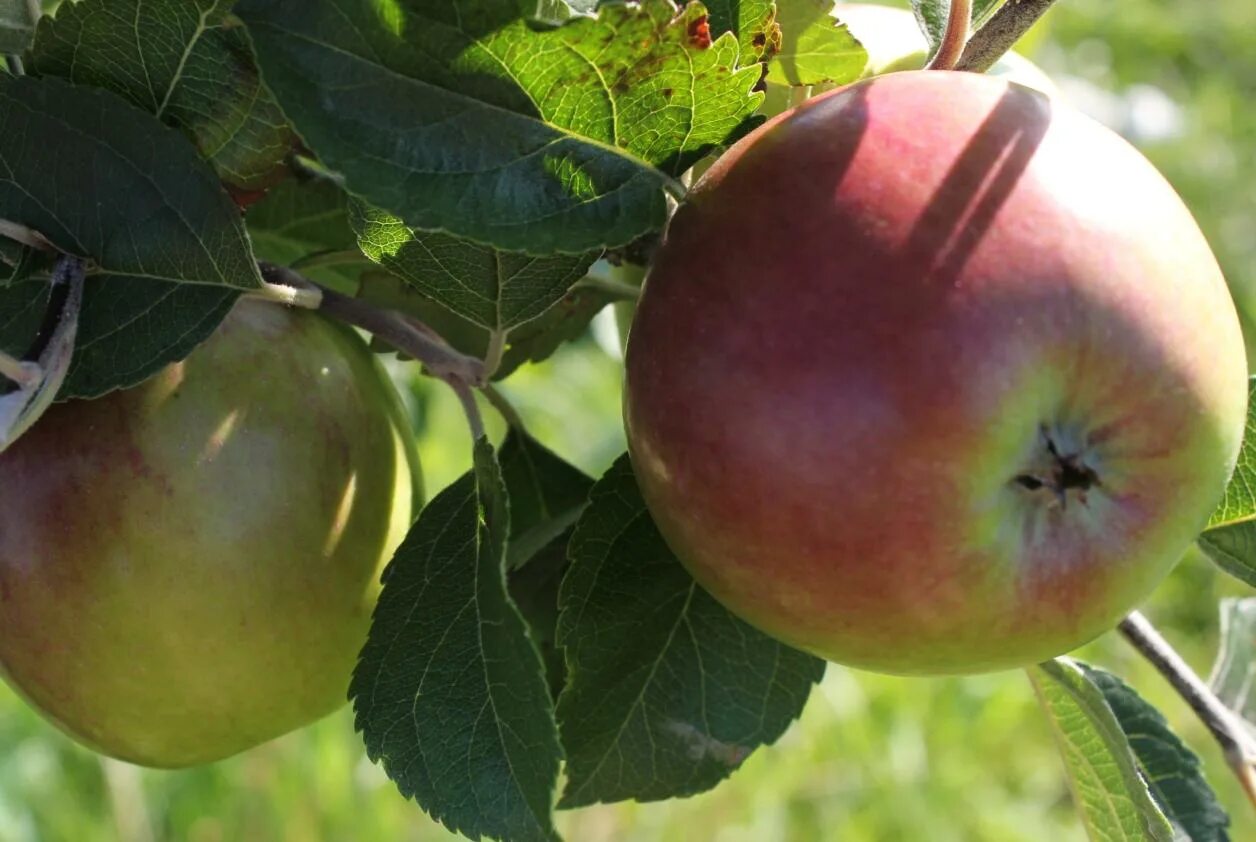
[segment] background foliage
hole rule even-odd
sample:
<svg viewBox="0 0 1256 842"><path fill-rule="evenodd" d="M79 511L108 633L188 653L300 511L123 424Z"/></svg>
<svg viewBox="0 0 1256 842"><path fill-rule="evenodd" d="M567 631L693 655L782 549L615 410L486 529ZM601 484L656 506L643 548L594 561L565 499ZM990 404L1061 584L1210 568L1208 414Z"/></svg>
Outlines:
<svg viewBox="0 0 1256 842"><path fill-rule="evenodd" d="M732 779L706 795L658 804L599 806L559 815L559 830L573 840L866 840L925 839L946 842L1083 839L1051 737L1022 672L946 680L895 679L831 667L802 717L775 746L755 753ZM186 772L155 772L100 759L69 742L4 689L0 704L0 842L15 840L422 840L457 839L423 816L368 760L347 709L301 732L220 764ZM1068 98L1133 138L1184 194L1218 252L1249 326L1256 322L1256 116L1246 101L1256 87L1256 6L1245 0L1184 4L1160 0L1061 0L1023 49L1059 79ZM535 436L593 476L600 475L623 448L619 411L620 373L612 322L603 318L592 334L541 365L523 365L505 385ZM1217 640L1216 600L1245 590L1199 559L1188 559L1158 591L1147 611L1199 671L1206 674ZM1256 818L1232 782L1213 743L1175 695L1113 634L1080 652L1086 660L1116 671L1167 714L1174 728L1201 754L1211 781L1232 815L1234 839L1256 839ZM433 492L467 469L466 429L458 408L439 383L413 381L399 368Z"/></svg>

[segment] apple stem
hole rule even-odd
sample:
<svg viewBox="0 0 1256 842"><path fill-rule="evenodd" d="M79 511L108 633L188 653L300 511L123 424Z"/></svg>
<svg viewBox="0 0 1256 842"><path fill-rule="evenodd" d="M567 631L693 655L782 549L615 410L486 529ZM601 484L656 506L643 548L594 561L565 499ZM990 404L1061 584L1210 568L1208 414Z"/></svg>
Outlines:
<svg viewBox="0 0 1256 842"><path fill-rule="evenodd" d="M792 109L800 106L809 100L812 94L812 86L806 85L802 86L794 86L790 88L788 103L788 107Z"/></svg>
<svg viewBox="0 0 1256 842"><path fill-rule="evenodd" d="M935 54L926 66L927 70L955 70L964 50L969 38L972 9L972 0L951 0L946 27Z"/></svg>
<svg viewBox="0 0 1256 842"><path fill-rule="evenodd" d="M1208 729L1221 748L1228 764L1236 776L1252 804L1256 807L1256 741L1248 733L1240 716L1226 706L1159 633L1145 616L1135 610L1119 624L1118 629L1137 651L1149 660L1193 710Z"/></svg>
<svg viewBox="0 0 1256 842"><path fill-rule="evenodd" d="M1037 21L1050 7L1055 0L1008 0L969 40L954 69L982 73L990 69Z"/></svg>

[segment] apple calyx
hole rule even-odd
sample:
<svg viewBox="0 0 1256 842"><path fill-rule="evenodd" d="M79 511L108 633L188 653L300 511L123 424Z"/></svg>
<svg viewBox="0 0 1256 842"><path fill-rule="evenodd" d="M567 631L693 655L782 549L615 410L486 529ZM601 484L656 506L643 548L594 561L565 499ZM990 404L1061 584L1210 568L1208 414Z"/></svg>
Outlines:
<svg viewBox="0 0 1256 842"><path fill-rule="evenodd" d="M1044 491L1051 494L1062 509L1066 508L1071 490L1080 503L1087 504L1086 494L1091 488L1102 485L1098 472L1084 460L1085 453L1083 449L1071 449L1063 453L1050 431L1045 425L1040 428L1040 445L1036 457L1028 468L1012 477L1014 483L1032 492Z"/></svg>

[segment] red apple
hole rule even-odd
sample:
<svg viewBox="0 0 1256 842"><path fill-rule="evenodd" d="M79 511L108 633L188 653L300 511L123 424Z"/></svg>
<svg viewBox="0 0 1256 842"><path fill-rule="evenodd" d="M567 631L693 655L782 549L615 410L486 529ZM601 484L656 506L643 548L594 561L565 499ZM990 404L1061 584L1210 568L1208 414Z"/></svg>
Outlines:
<svg viewBox="0 0 1256 842"><path fill-rule="evenodd" d="M1099 635L1148 595L1196 536L1223 492L1245 428L1246 362L1235 310L1208 244L1176 193L1138 152L1106 128L1026 87L974 73L916 71L881 76L820 97L759 127L715 163L677 211L649 274L628 342L625 418L633 464L649 509L673 551L703 586L732 611L772 635L836 662L901 674L960 673L1018 666L1056 656Z"/></svg>
<svg viewBox="0 0 1256 842"><path fill-rule="evenodd" d="M174 768L219 759L303 725L345 703L352 666L365 639L382 567L405 535L421 490L409 427L384 372L357 335L318 316L266 303L241 301L217 332L189 357L134 388L93 400L57 404L0 458L0 662L11 685L67 732L101 752L142 764Z"/></svg>

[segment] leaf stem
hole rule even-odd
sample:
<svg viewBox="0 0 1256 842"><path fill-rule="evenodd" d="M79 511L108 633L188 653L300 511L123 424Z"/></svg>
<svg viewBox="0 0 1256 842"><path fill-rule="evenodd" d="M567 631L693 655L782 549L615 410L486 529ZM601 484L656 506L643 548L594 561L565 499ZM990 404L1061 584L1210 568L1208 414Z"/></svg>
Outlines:
<svg viewBox="0 0 1256 842"><path fill-rule="evenodd" d="M5 59L6 65L10 73L16 76L20 76L25 75L23 63L19 55L13 54L6 54Z"/></svg>
<svg viewBox="0 0 1256 842"><path fill-rule="evenodd" d="M22 388L29 388L39 383L43 377L42 367L35 361L21 360L0 350L0 375L6 378Z"/></svg>
<svg viewBox="0 0 1256 842"><path fill-rule="evenodd" d="M526 429L523 421L516 408L497 387L491 384L485 384L481 389L482 394L505 421L508 425L521 431Z"/></svg>
<svg viewBox="0 0 1256 842"><path fill-rule="evenodd" d="M1050 7L1055 0L1008 0L969 40L955 68L963 71L984 72L990 69L1033 25Z"/></svg>
<svg viewBox="0 0 1256 842"><path fill-rule="evenodd" d="M1145 616L1135 610L1119 624L1118 629L1131 645L1153 665L1192 709L1208 729L1221 748L1227 762L1252 804L1256 807L1256 740L1249 736L1240 718L1224 704L1160 634Z"/></svg>
<svg viewBox="0 0 1256 842"><path fill-rule="evenodd" d="M636 302L640 299L641 293L640 287L606 276L590 273L573 286L573 290L583 289L600 291L617 300Z"/></svg>
<svg viewBox="0 0 1256 842"><path fill-rule="evenodd" d="M955 70L969 38L972 10L972 0L951 0L946 27L943 34L936 53L925 67L930 70Z"/></svg>
<svg viewBox="0 0 1256 842"><path fill-rule="evenodd" d="M500 366L503 357L508 331L501 329L489 330L488 342L483 361L485 382L489 381Z"/></svg>
<svg viewBox="0 0 1256 842"><path fill-rule="evenodd" d="M32 248L46 252L55 252L56 248L40 233L28 227L0 217L0 235Z"/></svg>
<svg viewBox="0 0 1256 842"><path fill-rule="evenodd" d="M296 260L290 264L290 268L296 271L306 271L313 268L342 265L362 262L366 262L367 258L359 250L348 249L344 250L331 250L312 253Z"/></svg>

